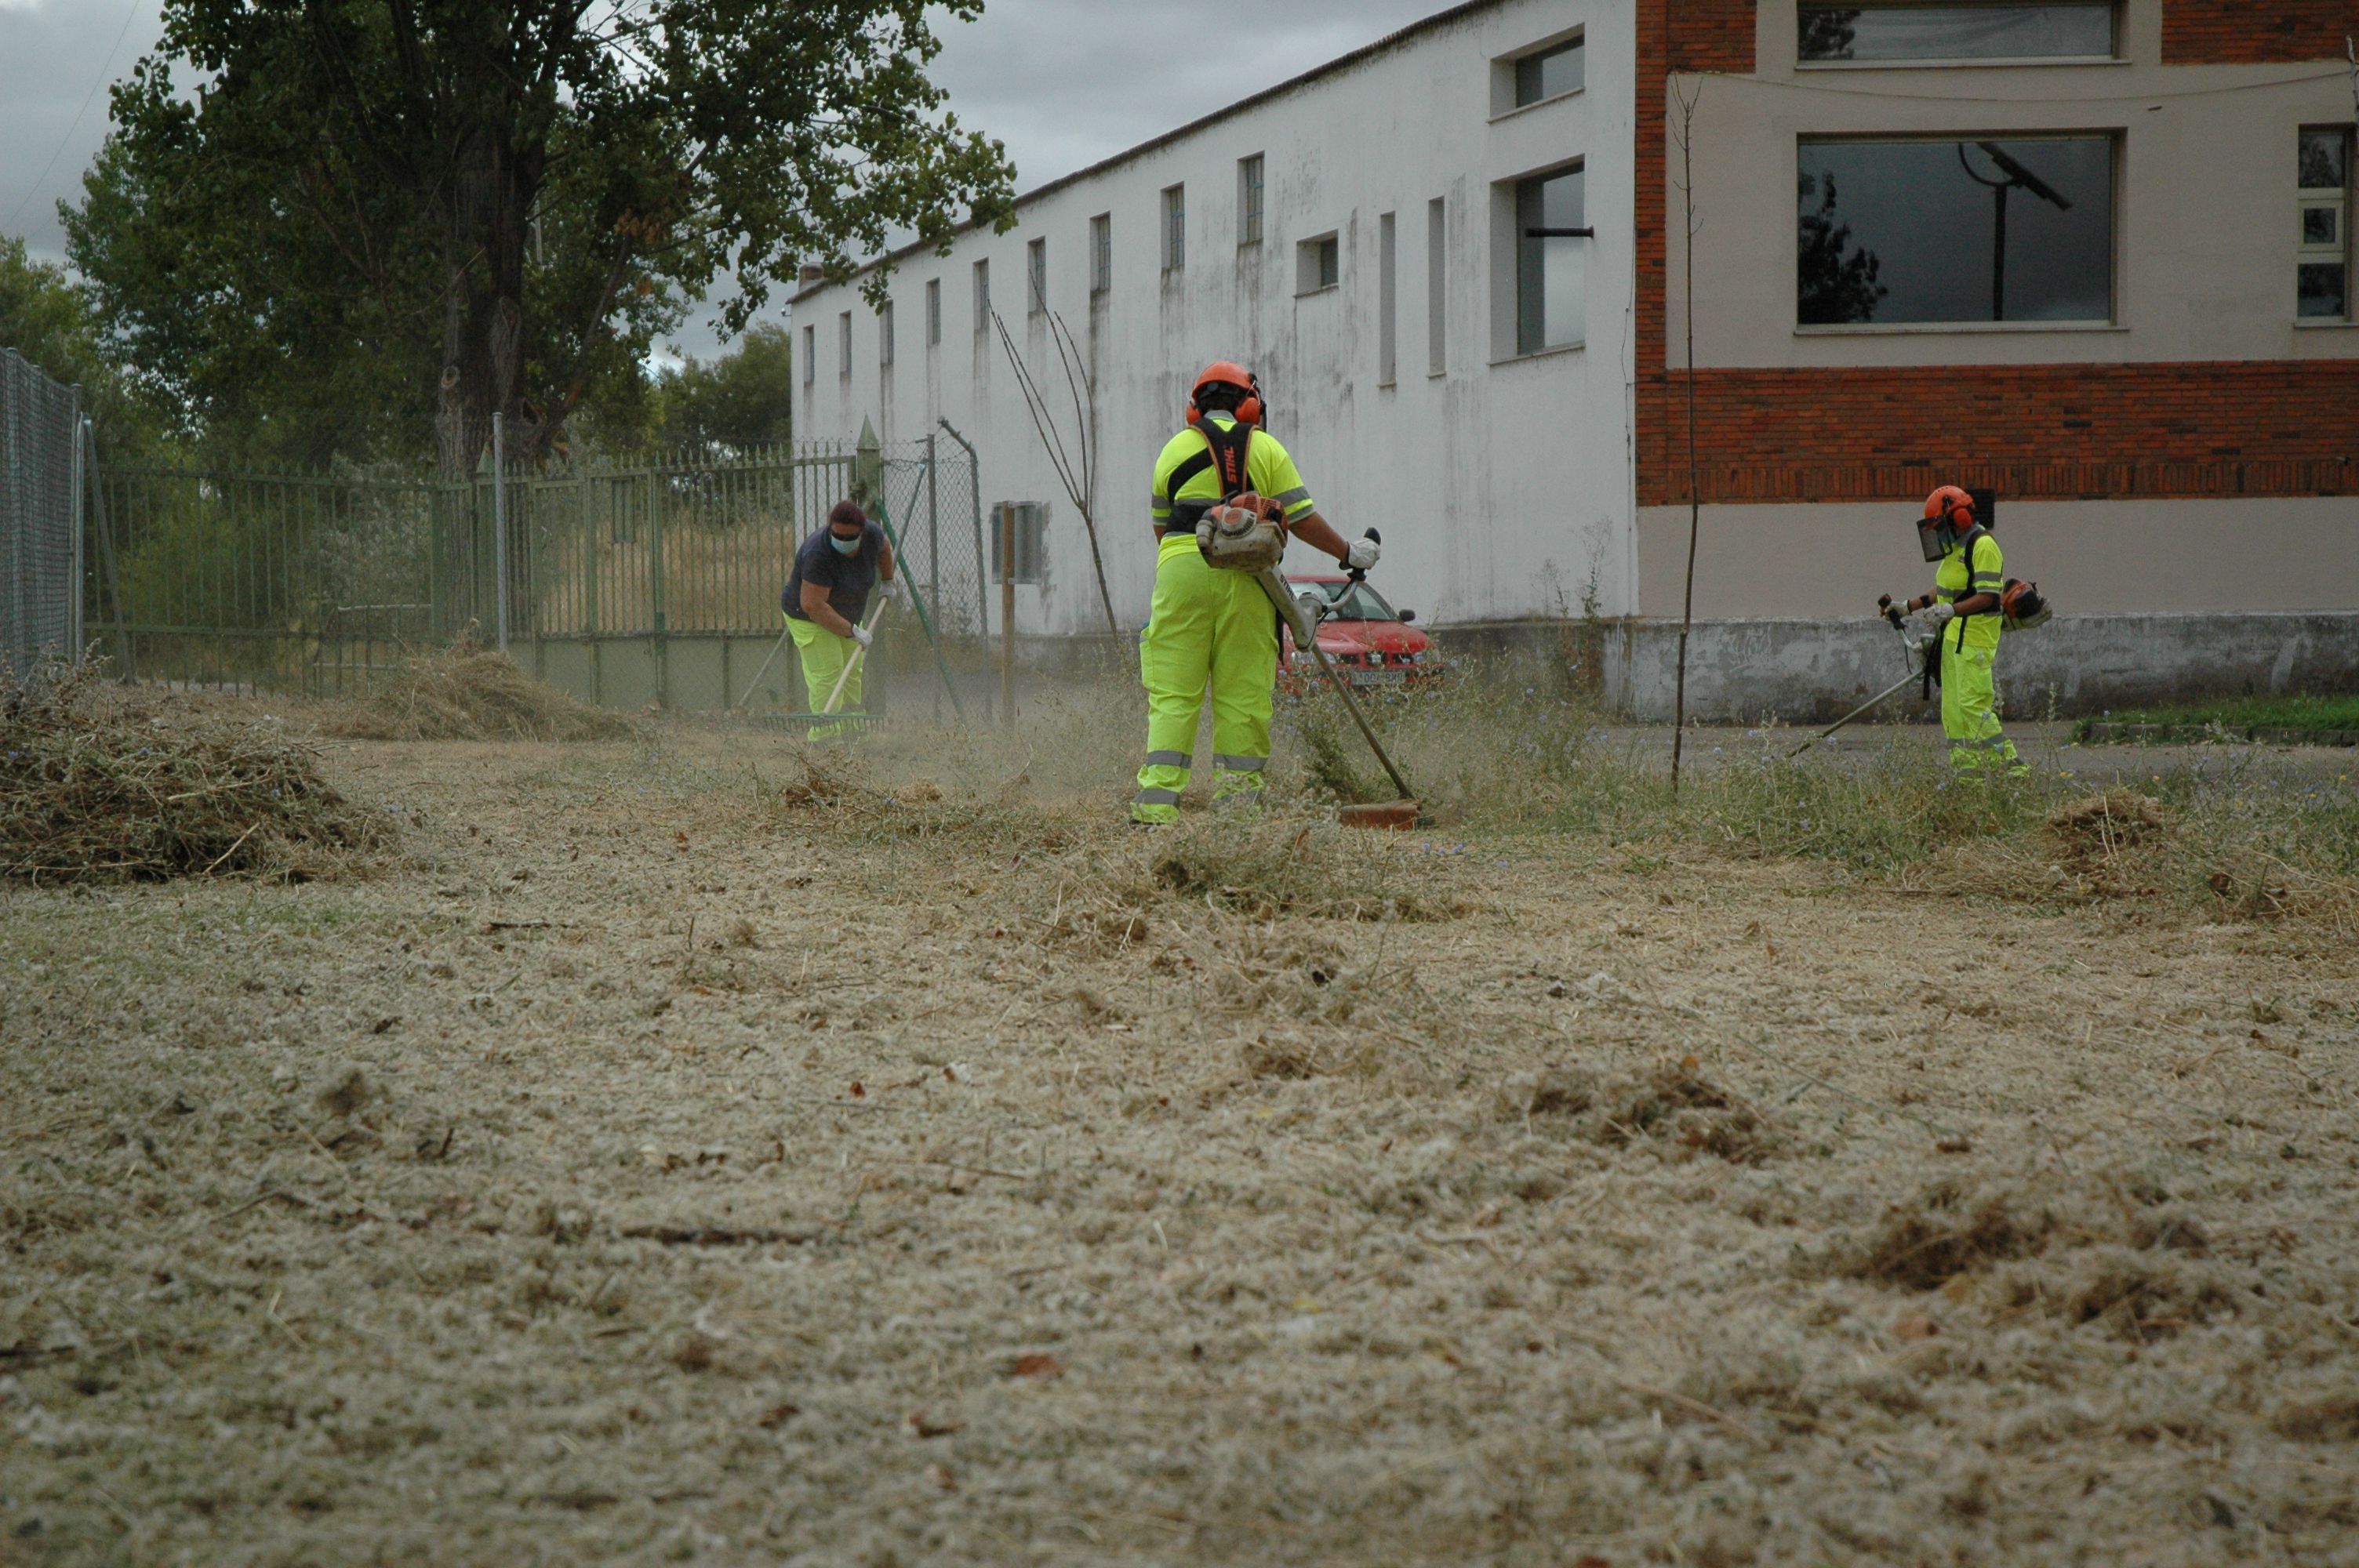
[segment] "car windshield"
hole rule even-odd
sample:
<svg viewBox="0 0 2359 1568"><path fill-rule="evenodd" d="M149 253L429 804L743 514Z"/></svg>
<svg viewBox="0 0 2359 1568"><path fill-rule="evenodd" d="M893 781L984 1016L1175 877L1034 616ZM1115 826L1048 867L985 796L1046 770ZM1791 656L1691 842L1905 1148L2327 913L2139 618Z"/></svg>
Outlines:
<svg viewBox="0 0 2359 1568"><path fill-rule="evenodd" d="M1328 618L1349 621L1397 621L1397 613L1364 583L1345 583L1315 585L1329 600Z"/></svg>

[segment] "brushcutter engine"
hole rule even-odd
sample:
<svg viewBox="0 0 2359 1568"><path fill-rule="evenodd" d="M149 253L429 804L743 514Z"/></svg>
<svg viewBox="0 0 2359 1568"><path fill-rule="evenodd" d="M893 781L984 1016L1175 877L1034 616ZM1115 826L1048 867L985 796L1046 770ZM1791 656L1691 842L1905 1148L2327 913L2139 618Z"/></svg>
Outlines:
<svg viewBox="0 0 2359 1568"><path fill-rule="evenodd" d="M1219 568L1258 572L1277 567L1283 557L1287 538L1283 523L1284 508L1276 501L1246 491L1208 509L1197 522L1195 532L1200 551L1207 564Z"/></svg>

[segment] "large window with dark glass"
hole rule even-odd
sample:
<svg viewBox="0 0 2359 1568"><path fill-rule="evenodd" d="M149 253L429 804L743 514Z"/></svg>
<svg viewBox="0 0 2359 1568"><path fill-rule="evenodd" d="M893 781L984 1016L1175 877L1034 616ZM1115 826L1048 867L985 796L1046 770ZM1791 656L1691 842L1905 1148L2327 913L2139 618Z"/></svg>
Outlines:
<svg viewBox="0 0 2359 1568"><path fill-rule="evenodd" d="M1578 38L1515 60L1515 107L1524 107L1581 89L1585 83L1585 59L1584 38Z"/></svg>
<svg viewBox="0 0 2359 1568"><path fill-rule="evenodd" d="M1585 309L1585 261L1582 241L1575 237L1535 235L1534 230L1558 230L1585 225L1583 172L1579 167L1520 181L1516 188L1516 352L1527 354L1582 342Z"/></svg>
<svg viewBox="0 0 2359 1568"><path fill-rule="evenodd" d="M1880 62L2114 58L2116 48L2116 11L2114 4L1987 5L1896 4L1841 6L1805 3L1799 9L1799 59L1802 63Z"/></svg>
<svg viewBox="0 0 2359 1568"><path fill-rule="evenodd" d="M1803 141L1799 155L1798 320L1803 325L2110 321L2114 315L2115 142L2111 136Z"/></svg>

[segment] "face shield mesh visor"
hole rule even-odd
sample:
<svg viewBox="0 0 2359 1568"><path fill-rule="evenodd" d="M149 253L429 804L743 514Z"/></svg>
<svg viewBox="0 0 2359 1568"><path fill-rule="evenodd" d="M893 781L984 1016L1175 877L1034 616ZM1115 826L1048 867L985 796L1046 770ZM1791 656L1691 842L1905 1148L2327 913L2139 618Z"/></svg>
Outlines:
<svg viewBox="0 0 2359 1568"><path fill-rule="evenodd" d="M1955 542L1956 535L1952 525L1946 516L1921 520L1918 524L1924 558L1929 563L1938 563L1944 559L1948 550Z"/></svg>

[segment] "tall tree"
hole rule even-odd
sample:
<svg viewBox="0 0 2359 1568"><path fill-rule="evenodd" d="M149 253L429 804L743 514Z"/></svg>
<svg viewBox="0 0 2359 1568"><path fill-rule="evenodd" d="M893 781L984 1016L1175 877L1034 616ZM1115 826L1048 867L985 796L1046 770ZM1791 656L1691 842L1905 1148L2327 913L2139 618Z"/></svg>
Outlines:
<svg viewBox="0 0 2359 1568"><path fill-rule="evenodd" d="M586 398L631 377L651 342L724 275L737 290L720 319L738 331L801 261L815 257L837 279L900 232L942 243L968 215L1005 221L1012 175L1000 144L962 128L926 73L940 47L928 13L970 20L982 0L166 0L163 46L114 92L115 130L67 225L75 262L93 283L126 354L183 399L201 422L268 438L271 420L382 444L429 423L439 467L452 476L473 469L497 410L510 416L522 454L545 451ZM176 64L200 80L191 95L175 84Z"/></svg>
<svg viewBox="0 0 2359 1568"><path fill-rule="evenodd" d="M793 371L790 335L785 328L766 321L751 327L733 350L710 361L688 360L679 369L664 372L657 381L655 439L663 446L690 449L709 457L724 458L791 438Z"/></svg>
<svg viewBox="0 0 2359 1568"><path fill-rule="evenodd" d="M80 387L84 410L92 416L101 438L114 454L147 450L161 434L163 422L151 399L107 358L88 297L60 267L30 258L23 239L0 236L0 348L10 348L55 380Z"/></svg>

